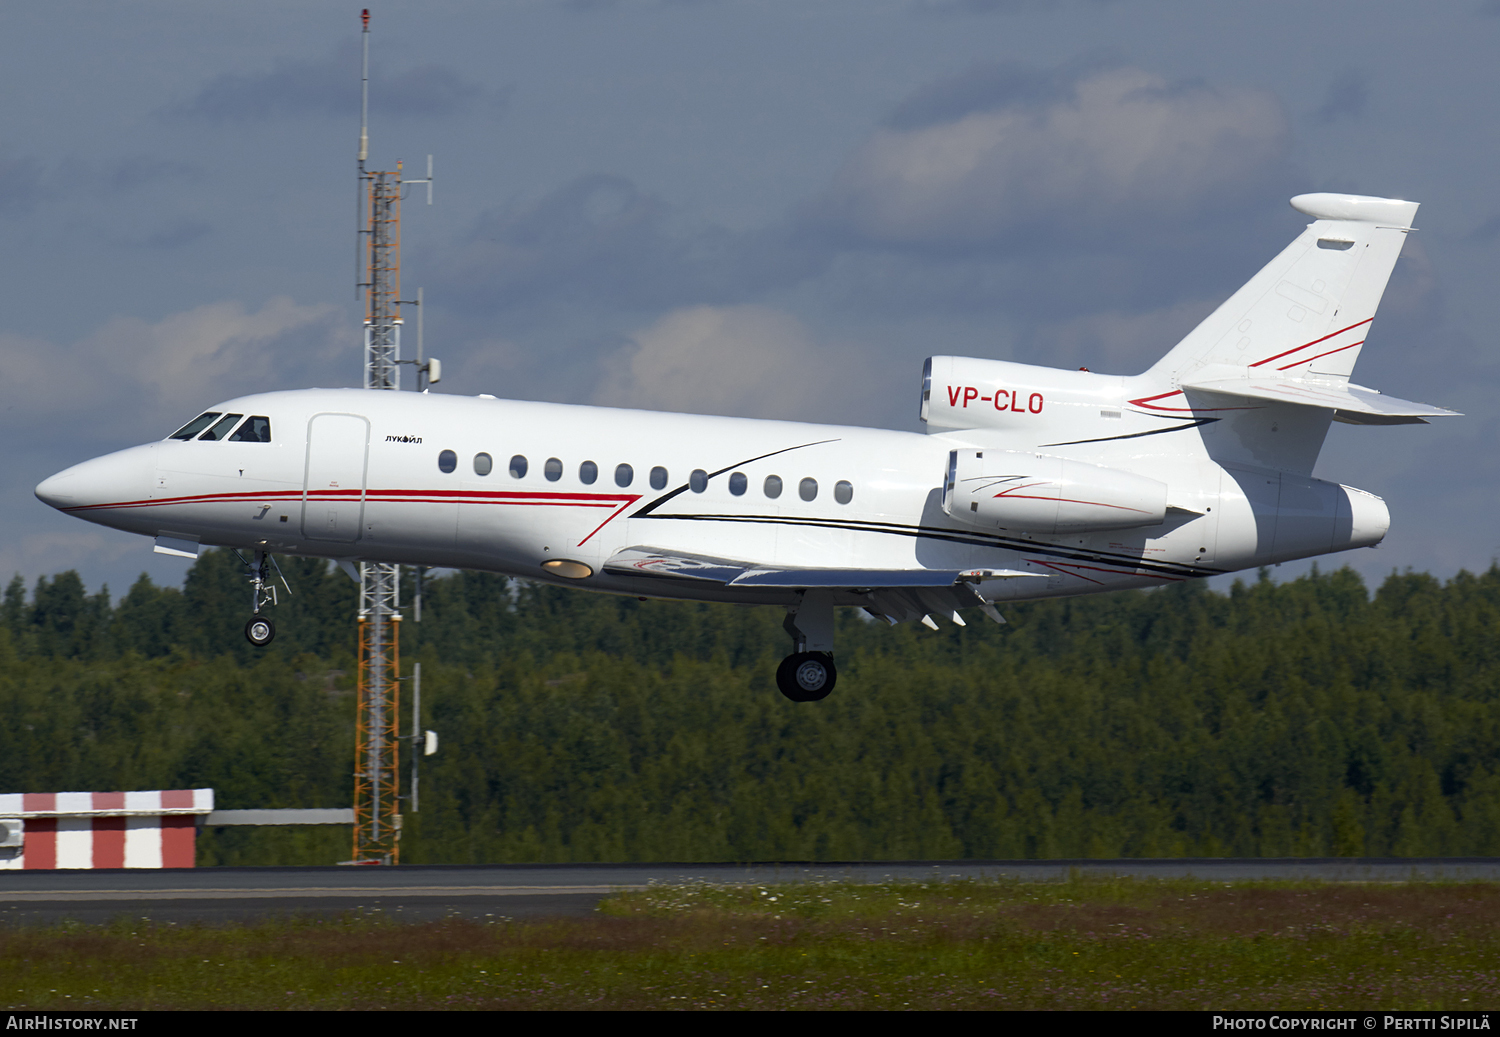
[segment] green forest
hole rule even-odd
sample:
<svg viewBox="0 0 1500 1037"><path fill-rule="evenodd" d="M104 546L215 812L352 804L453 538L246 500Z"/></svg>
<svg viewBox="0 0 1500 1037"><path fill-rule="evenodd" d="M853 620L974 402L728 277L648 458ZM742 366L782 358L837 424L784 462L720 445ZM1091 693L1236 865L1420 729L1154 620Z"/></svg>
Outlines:
<svg viewBox="0 0 1500 1037"><path fill-rule="evenodd" d="M1500 856L1500 567L1477 575L1393 574L1373 593L1347 568L1277 584L1264 572L1220 595L1203 584L1007 606L1007 626L887 627L840 609L837 690L823 702L792 704L775 691L773 668L789 647L778 610L601 596L465 572L427 580L421 623L407 610L401 629L402 672L422 662L423 726L440 733L441 751L423 761L420 812L404 815L402 862L428 863L1228 856ZM293 594L276 607L277 640L256 650L242 637L250 591L233 553L205 552L178 590L142 578L121 598L88 593L76 572L8 584L0 610L0 792L212 787L224 809L349 806L353 781L356 584L320 561L280 558ZM349 857L348 828L206 829L199 838L199 864L330 864ZM409 699L402 698L402 734L411 732Z"/></svg>

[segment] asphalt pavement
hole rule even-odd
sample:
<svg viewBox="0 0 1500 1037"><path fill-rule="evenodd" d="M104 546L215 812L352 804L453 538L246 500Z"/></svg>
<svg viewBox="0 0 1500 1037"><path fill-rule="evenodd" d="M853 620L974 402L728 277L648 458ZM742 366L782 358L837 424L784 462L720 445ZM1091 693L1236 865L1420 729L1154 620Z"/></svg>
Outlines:
<svg viewBox="0 0 1500 1037"><path fill-rule="evenodd" d="M181 924L240 922L291 916L377 915L400 921L425 921L455 916L483 920L587 916L611 893L657 885L850 881L1000 879L1047 882L1078 874L1219 880L1302 879L1336 882L1500 881L1500 858L1349 859L1196 859L701 863L546 865L278 867L136 870L0 871L0 925L50 925L70 920L91 925L132 918Z"/></svg>

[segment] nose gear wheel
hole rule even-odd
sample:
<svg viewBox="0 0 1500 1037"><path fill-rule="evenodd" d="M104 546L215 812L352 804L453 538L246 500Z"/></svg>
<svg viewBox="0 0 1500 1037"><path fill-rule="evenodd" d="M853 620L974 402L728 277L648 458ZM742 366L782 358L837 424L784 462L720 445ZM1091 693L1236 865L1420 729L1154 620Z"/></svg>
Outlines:
<svg viewBox="0 0 1500 1037"><path fill-rule="evenodd" d="M268 618L258 614L248 621L245 627L245 636L249 642L257 647L263 647L273 640L275 633L274 623Z"/></svg>

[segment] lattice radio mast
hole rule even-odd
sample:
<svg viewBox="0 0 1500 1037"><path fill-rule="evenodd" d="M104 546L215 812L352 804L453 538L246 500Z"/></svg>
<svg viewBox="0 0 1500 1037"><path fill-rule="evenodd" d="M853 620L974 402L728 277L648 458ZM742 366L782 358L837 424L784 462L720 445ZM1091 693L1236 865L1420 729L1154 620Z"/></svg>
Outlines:
<svg viewBox="0 0 1500 1037"><path fill-rule="evenodd" d="M352 864L398 864L401 817L398 787L399 626L401 622L399 592L400 568L397 564L362 562L359 613L358 709L354 799L355 821ZM400 273L400 205L405 184L426 183L431 204L431 157L426 180L403 180L401 162L394 172L367 171L368 145L369 16L367 8L361 14L363 47L361 128L358 153L360 266L359 288L364 296L364 388L399 391L401 358ZM437 364L423 364L418 347L417 388L436 380Z"/></svg>

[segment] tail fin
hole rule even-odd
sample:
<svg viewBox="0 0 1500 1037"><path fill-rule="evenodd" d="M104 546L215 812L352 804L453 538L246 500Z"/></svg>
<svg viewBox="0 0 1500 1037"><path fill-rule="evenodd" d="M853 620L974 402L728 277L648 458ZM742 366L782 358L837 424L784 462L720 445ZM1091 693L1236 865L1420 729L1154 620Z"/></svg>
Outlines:
<svg viewBox="0 0 1500 1037"><path fill-rule="evenodd" d="M1260 376L1348 380L1418 207L1418 203L1383 198L1323 193L1296 196L1290 204L1316 220L1281 253L1217 309L1146 373L1174 387L1204 378Z"/></svg>

